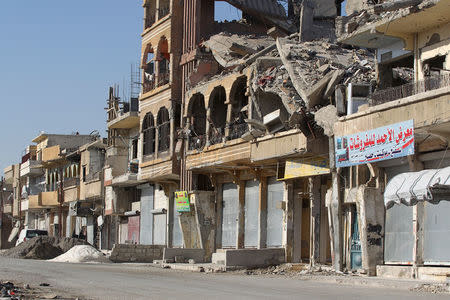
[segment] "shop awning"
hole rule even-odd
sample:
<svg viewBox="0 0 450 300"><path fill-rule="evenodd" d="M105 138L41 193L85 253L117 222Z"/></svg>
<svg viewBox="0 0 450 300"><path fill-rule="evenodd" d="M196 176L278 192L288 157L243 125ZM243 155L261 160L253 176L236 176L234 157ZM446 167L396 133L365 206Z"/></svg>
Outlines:
<svg viewBox="0 0 450 300"><path fill-rule="evenodd" d="M390 180L386 187L384 195L384 201L387 208L391 207L395 203L399 204L402 203L406 205L413 205L420 201L427 201L434 203L444 200L450 201L450 166L442 169L435 169L425 170L418 172L408 172L397 175Z"/></svg>

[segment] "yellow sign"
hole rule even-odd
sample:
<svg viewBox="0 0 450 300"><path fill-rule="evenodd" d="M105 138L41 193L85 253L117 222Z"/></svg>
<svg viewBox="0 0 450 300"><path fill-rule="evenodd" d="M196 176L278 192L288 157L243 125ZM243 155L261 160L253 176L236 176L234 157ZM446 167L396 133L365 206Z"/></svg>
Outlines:
<svg viewBox="0 0 450 300"><path fill-rule="evenodd" d="M330 174L329 163L329 159L324 157L314 157L312 158L307 158L300 160L290 161L286 161L285 171L285 175L283 179L289 179L301 177L306 177L319 175L324 174Z"/></svg>
<svg viewBox="0 0 450 300"><path fill-rule="evenodd" d="M175 198L176 210L179 212L189 212L190 210L190 206L188 194L186 191L178 191L180 192L175 192Z"/></svg>

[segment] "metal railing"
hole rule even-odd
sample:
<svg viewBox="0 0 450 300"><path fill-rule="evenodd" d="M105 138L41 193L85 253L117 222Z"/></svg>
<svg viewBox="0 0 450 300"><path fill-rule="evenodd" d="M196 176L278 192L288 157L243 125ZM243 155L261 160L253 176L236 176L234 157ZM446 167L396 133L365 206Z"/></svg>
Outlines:
<svg viewBox="0 0 450 300"><path fill-rule="evenodd" d="M159 73L157 80L158 78L158 86L162 86L169 83L170 78L170 74L169 72Z"/></svg>
<svg viewBox="0 0 450 300"><path fill-rule="evenodd" d="M151 80L149 81L145 81L143 84L143 93L146 93L154 89L156 85L155 84L155 80Z"/></svg>
<svg viewBox="0 0 450 300"><path fill-rule="evenodd" d="M148 16L144 19L145 29L146 29L152 26L155 22L155 17L153 14L152 16Z"/></svg>
<svg viewBox="0 0 450 300"><path fill-rule="evenodd" d="M163 18L169 14L170 10L170 6L168 5L163 7L162 7L158 9L158 20L162 19Z"/></svg>
<svg viewBox="0 0 450 300"><path fill-rule="evenodd" d="M371 96L370 105L373 106L389 102L407 97L421 93L441 88L450 86L450 74L443 74L445 75L430 77L425 79L421 81L409 83L404 85L374 92Z"/></svg>
<svg viewBox="0 0 450 300"><path fill-rule="evenodd" d="M248 124L244 122L245 123L231 124L229 128L229 135L228 139L231 140L240 138L243 135L249 131L249 129Z"/></svg>
<svg viewBox="0 0 450 300"><path fill-rule="evenodd" d="M206 139L206 135L203 135L199 136L191 136L189 139L189 144L188 149L191 150L201 150L205 145Z"/></svg>
<svg viewBox="0 0 450 300"><path fill-rule="evenodd" d="M209 138L209 144L212 145L218 144L223 142L224 133L224 129L222 128L212 128L210 129Z"/></svg>

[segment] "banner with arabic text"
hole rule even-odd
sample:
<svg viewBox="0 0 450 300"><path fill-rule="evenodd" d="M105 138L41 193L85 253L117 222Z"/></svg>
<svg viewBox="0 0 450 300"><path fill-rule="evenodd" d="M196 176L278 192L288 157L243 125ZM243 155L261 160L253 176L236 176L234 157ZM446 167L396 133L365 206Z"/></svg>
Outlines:
<svg viewBox="0 0 450 300"><path fill-rule="evenodd" d="M368 131L341 137L335 137L335 145L336 167L346 167L354 165L369 163L406 156L414 154L414 127L413 120L406 121L378 128Z"/></svg>
<svg viewBox="0 0 450 300"><path fill-rule="evenodd" d="M177 191L179 192L175 192L175 204L177 212L189 212L190 210L190 206L188 194L186 191Z"/></svg>

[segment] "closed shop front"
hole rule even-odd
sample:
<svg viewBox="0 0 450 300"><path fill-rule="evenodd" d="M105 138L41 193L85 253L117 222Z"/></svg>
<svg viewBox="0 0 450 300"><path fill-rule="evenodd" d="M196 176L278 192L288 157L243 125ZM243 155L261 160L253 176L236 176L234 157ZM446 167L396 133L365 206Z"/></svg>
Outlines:
<svg viewBox="0 0 450 300"><path fill-rule="evenodd" d="M284 182L277 181L275 177L268 178L267 205L267 248L275 248L282 247L283 225L283 216L282 203L284 195Z"/></svg>
<svg viewBox="0 0 450 300"><path fill-rule="evenodd" d="M238 213L238 190L236 184L231 183L227 183L223 185L223 205L222 228L222 248L236 248L237 235Z"/></svg>
<svg viewBox="0 0 450 300"><path fill-rule="evenodd" d="M154 190L153 186L149 186L141 189L141 202L140 233L140 244L147 245L153 245L153 214L152 214L154 198Z"/></svg>
<svg viewBox="0 0 450 300"><path fill-rule="evenodd" d="M140 238L139 240L140 228L140 216L133 216L128 218L128 242L134 244L139 244Z"/></svg>
<svg viewBox="0 0 450 300"><path fill-rule="evenodd" d="M259 209L259 181L255 180L256 181L247 181L245 187L245 235L244 244L245 248L256 248L258 244L258 239Z"/></svg>

